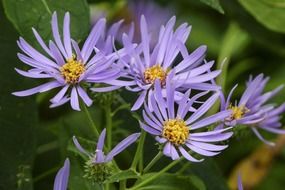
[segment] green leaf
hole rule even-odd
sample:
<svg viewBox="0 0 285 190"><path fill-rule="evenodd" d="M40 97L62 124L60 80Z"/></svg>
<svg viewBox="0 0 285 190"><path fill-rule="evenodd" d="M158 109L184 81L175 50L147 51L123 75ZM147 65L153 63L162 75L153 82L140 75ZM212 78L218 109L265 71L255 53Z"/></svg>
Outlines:
<svg viewBox="0 0 285 190"><path fill-rule="evenodd" d="M29 83L30 80L24 79L15 72L13 68L19 66L15 52L17 51L16 43L17 33L8 21L3 14L2 4L0 7L1 26L0 35L0 68L0 129L0 160L0 189L4 189L15 190L13 189L29 190L33 189L33 185L31 176L31 172L33 168L33 162L35 153L36 137L35 132L38 121L37 118L37 107L34 98L29 97L23 98L16 97L10 94L14 91L31 87Z"/></svg>
<svg viewBox="0 0 285 190"><path fill-rule="evenodd" d="M206 160L200 163L196 163L189 166L189 168L186 172L186 173L194 175L198 177L203 181L205 185L207 190L218 190L216 189L222 190L226 190L229 188L228 187L225 180L222 175L220 170L216 163L215 163L213 159L207 158Z"/></svg>
<svg viewBox="0 0 285 190"><path fill-rule="evenodd" d="M199 0L202 2L208 5L219 12L223 14L224 14L224 11L220 4L219 0Z"/></svg>
<svg viewBox="0 0 285 190"><path fill-rule="evenodd" d="M278 32L285 33L285 4L284 0L239 0L239 1L242 5L251 15L255 17L255 19L269 29Z"/></svg>
<svg viewBox="0 0 285 190"><path fill-rule="evenodd" d="M134 179L139 178L139 174L136 172L132 170L125 170L123 171L119 171L119 172L114 174L108 178L109 179L104 182L109 183L111 183L118 182L122 180L129 179Z"/></svg>
<svg viewBox="0 0 285 190"><path fill-rule="evenodd" d="M85 38L87 33L89 30L89 8L86 0L20 0L3 0L6 15L20 33L24 38L31 42L35 41L35 37L34 39L31 28L34 27L39 33L45 41L51 40L51 17L54 11L57 11L58 17L59 29L62 29L63 17L65 12L69 11L71 15L71 35L73 39L78 40Z"/></svg>
<svg viewBox="0 0 285 190"><path fill-rule="evenodd" d="M144 186L139 188L139 190L162 190L160 189L167 190L190 190L188 189L195 190L205 190L206 188L203 182L199 177L192 175L182 176L175 174L168 174L166 173L157 178ZM142 179L142 180L146 179L152 175L154 174L149 173L151 174L144 175Z"/></svg>

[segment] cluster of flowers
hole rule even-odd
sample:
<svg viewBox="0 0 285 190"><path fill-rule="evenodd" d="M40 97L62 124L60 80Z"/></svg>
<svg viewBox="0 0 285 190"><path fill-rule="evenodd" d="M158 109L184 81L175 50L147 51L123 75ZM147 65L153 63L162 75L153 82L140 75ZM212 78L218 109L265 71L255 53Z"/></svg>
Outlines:
<svg viewBox="0 0 285 190"><path fill-rule="evenodd" d="M134 26L125 33L121 34L119 32L122 21L115 23L106 31L106 20L102 18L97 21L80 50L78 43L70 37L70 13L65 14L63 25L63 37L61 38L58 28L57 14L55 12L52 17L52 30L54 41L50 41L48 47L38 33L33 29L36 39L48 56L44 55L35 49L22 38L18 40L18 45L23 52L18 54L19 59L33 68L27 71L16 69L19 74L32 78L42 78L49 79L49 82L28 90L12 93L17 96L26 96L47 91L61 86L61 89L50 101L53 108L69 102L74 110L80 110L80 98L89 107L92 103L92 99L87 95L87 89L97 93L110 91L123 87L127 90L137 93L138 97L131 110L135 111L142 107L143 121L140 121L140 127L150 134L155 136L156 141L161 144L163 154L175 160L183 157L192 162L199 162L204 159L194 158L193 154L208 156L213 156L218 154L227 147L222 141L228 140L233 134L232 128L240 124L249 126L260 139L270 145L274 145L261 136L257 129L262 129L275 133L285 134L285 130L281 130L280 116L285 110L285 103L278 107L265 103L280 91L283 85L272 91L263 93L265 86L269 79L261 74L254 78L250 77L247 87L238 103L232 104L230 100L236 86L231 91L226 99L221 88L213 80L220 74L220 70L211 71L214 61L205 61L206 46L201 46L190 54L185 44L191 29L186 22L175 29L176 18L172 17L166 24L161 26L154 44L149 31L145 17L141 15L140 24L140 40L134 40ZM130 135L105 156L103 152L104 138L107 131L103 130L99 138L95 154L90 154L83 149L75 137L73 141L78 150L91 158L91 164L95 165L112 161L113 157L137 140L139 133ZM67 159L62 169L58 172L55 182L54 189L66 189L69 172L69 160ZM204 116L219 98L221 102L221 110L216 114L205 117ZM114 45L114 41L119 38L123 48L117 50Z"/></svg>

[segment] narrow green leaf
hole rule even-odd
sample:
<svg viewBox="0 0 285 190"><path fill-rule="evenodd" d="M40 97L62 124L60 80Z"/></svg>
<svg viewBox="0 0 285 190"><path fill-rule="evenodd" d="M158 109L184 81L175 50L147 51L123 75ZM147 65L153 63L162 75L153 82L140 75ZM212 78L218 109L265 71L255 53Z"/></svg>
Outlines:
<svg viewBox="0 0 285 190"><path fill-rule="evenodd" d="M125 171L120 171L117 173L116 173L109 177L107 181L104 182L109 183L111 183L118 182L122 180L129 179L135 179L140 178L139 174L136 172L132 170L123 170Z"/></svg>
<svg viewBox="0 0 285 190"><path fill-rule="evenodd" d="M206 4L219 12L223 14L224 14L224 11L220 4L219 0L199 0L202 2Z"/></svg>
<svg viewBox="0 0 285 190"><path fill-rule="evenodd" d="M278 32L285 33L285 4L284 0L239 0L239 1L246 10L259 22L269 29Z"/></svg>
<svg viewBox="0 0 285 190"><path fill-rule="evenodd" d="M164 190L189 190L189 189L194 190L205 190L206 188L203 182L199 177L192 175L182 176L175 174L167 174L167 173L162 175L158 178L152 181L144 186L139 188L141 190L159 190L163 189ZM149 174L142 176L142 180L146 179L152 175L151 173Z"/></svg>
<svg viewBox="0 0 285 190"><path fill-rule="evenodd" d="M73 39L78 40L85 38L87 33L89 30L89 8L86 0L20 0L3 0L4 9L7 16L14 26L20 33L24 38L31 42L35 41L35 37L34 39L31 28L34 27L39 33L43 38L43 39L47 41L51 39L51 17L53 12L57 11L59 18L58 24L59 22L60 27L58 28L62 30L63 16L65 12L69 11L71 15L71 33Z"/></svg>

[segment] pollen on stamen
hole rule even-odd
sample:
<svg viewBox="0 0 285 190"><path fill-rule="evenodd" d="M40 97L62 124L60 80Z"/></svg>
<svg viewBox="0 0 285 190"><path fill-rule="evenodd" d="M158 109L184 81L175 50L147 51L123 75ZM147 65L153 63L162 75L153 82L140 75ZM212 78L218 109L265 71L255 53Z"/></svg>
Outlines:
<svg viewBox="0 0 285 190"><path fill-rule="evenodd" d="M249 112L250 110L244 106L234 106L230 105L228 109L232 110L232 113L230 117L230 120L234 120L241 119L244 115L245 114Z"/></svg>
<svg viewBox="0 0 285 190"><path fill-rule="evenodd" d="M154 66L147 68L144 73L144 79L147 84L153 84L157 78L158 79L161 81L161 85L164 86L166 81L167 73L160 65L154 65Z"/></svg>
<svg viewBox="0 0 285 190"><path fill-rule="evenodd" d="M186 144L185 143L189 136L189 126L188 128L184 120L180 119L170 119L165 122L164 121L162 136L168 140L170 142L177 146L184 144Z"/></svg>
<svg viewBox="0 0 285 190"><path fill-rule="evenodd" d="M66 83L73 84L74 84L78 83L80 76L85 72L85 68L82 62L77 60L74 59L76 58L70 58L72 59L68 59L66 63L60 68L60 72L64 79L65 79Z"/></svg>

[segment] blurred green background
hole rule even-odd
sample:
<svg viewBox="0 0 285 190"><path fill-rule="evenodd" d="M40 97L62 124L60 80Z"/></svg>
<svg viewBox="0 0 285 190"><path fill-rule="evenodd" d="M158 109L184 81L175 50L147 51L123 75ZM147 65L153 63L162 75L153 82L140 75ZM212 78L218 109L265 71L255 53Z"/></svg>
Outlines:
<svg viewBox="0 0 285 190"><path fill-rule="evenodd" d="M54 176L68 154L73 165L70 181L70 189L91 189L90 185L81 179L82 173L80 166L83 162L72 152L70 137L76 135L87 139L94 140L89 130L89 124L84 113L72 111L69 105L54 109L48 109L48 100L55 92L46 93L36 96L21 98L12 96L11 92L32 87L37 84L36 81L19 76L13 68L26 68L15 56L19 50L15 42L21 34L32 44L36 44L31 29L33 25L47 40L50 36L50 12L57 10L61 17L65 11L71 11L72 35L76 40L84 39L91 27L89 23L90 7L95 11L105 11L109 21L119 20L118 16L128 18L132 16L125 11L129 2L125 0L55 0L2 0L0 10L0 171L0 189L6 190L21 189L52 189ZM228 92L234 84L240 83L235 95L237 98L243 91L245 82L251 74L255 75L262 73L271 77L267 90L272 89L285 82L285 0L179 0L173 1L160 0L152 1L169 10L178 17L178 23L188 22L193 27L187 43L191 51L203 44L208 46L207 60L216 60L216 68L221 68L222 61L227 58L222 70L223 74L217 79L224 87L224 91ZM242 160L246 159L262 145L250 132L238 136L230 141L230 147L214 159L206 159L205 163L189 165L185 172L199 177L207 189L228 189L227 182L234 169ZM283 145L277 155L265 165L256 165L256 176L260 175L260 167L266 170L265 175L250 189L264 190L268 189L283 190L285 186L285 149ZM138 123L129 111L122 111L114 119L115 130L114 135L115 140L121 139L132 131L138 131ZM96 123L100 126L105 126L104 114L97 103L90 109ZM131 152L125 152L117 157L121 162L122 168L127 167L131 161ZM149 146L154 148L147 153L146 162L155 154L156 148L153 144L153 139L149 137ZM285 101L285 89L273 101L278 104ZM246 188L251 180L249 175L244 183ZM268 139L277 137L264 134ZM266 157L267 151L258 158Z"/></svg>

